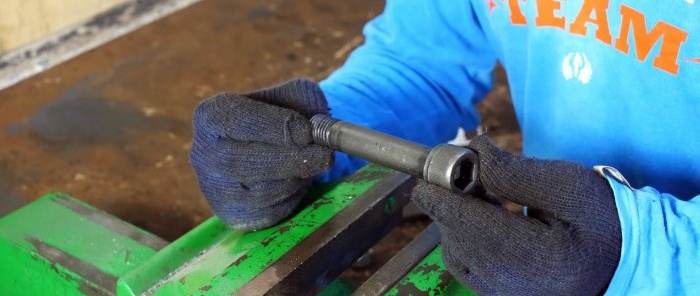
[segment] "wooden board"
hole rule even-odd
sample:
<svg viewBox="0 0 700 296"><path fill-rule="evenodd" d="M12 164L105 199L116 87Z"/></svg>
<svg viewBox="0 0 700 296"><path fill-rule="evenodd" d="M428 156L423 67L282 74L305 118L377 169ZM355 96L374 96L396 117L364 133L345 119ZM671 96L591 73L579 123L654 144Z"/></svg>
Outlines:
<svg viewBox="0 0 700 296"><path fill-rule="evenodd" d="M2 0L2 9L0 9L0 53L7 51L41 38L57 31L86 20L94 16L128 0Z"/></svg>

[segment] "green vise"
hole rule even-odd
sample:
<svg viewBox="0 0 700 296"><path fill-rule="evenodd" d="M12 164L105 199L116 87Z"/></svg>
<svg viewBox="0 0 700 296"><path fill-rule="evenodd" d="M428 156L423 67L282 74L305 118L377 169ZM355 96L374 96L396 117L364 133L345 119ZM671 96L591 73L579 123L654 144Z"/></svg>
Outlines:
<svg viewBox="0 0 700 296"><path fill-rule="evenodd" d="M51 193L0 219L0 295L328 295L347 295L353 293L352 287L337 279L339 275L400 222L402 208L408 201L413 182L409 176L371 164L340 183L323 185L312 189L296 214L276 226L258 231L246 232L231 229L216 217L212 217L170 244L152 234L61 193ZM373 288L371 279L354 293L365 295L402 295L403 291L428 295L463 294L466 290L449 277L440 259L434 228L430 227L391 261L404 263L399 266L388 264L373 276L375 282L380 279L384 284L379 288ZM414 261L403 260L400 256L411 253L411 245L421 245L422 255Z"/></svg>

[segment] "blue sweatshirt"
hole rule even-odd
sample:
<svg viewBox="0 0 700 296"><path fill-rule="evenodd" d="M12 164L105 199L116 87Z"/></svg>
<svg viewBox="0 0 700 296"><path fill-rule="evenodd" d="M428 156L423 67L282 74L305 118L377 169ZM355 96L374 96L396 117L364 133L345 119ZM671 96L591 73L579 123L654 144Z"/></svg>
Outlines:
<svg viewBox="0 0 700 296"><path fill-rule="evenodd" d="M608 290L611 294L621 293L670 294L700 292L700 198L693 198L700 193L700 20L700 5L691 0L674 0L665 2L602 0L420 0L388 0L385 11L364 28L365 44L353 52L344 65L320 84L336 117L431 146L452 139L458 127L473 131L480 121L475 106L492 87L492 70L497 60L506 69L516 113L523 135L523 154L540 158L573 160L589 167L601 164L617 168L630 182L606 175L614 191L623 233L622 258ZM352 172L365 163L339 153L334 168L322 178L334 178Z"/></svg>

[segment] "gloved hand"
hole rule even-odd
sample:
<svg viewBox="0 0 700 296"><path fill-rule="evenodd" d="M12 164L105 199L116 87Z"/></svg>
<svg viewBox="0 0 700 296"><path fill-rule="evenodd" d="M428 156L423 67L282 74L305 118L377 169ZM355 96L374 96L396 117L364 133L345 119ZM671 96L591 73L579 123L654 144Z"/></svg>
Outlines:
<svg viewBox="0 0 700 296"><path fill-rule="evenodd" d="M289 215L295 208L307 191L311 178L327 169L333 162L333 150L313 144L311 133L310 117L318 113L328 114L329 110L323 94L317 84L309 80L297 79L280 85L243 95L224 93L206 99L195 109L193 122L194 130L190 161L196 173L201 190L215 213L235 229L256 230L272 225Z"/></svg>
<svg viewBox="0 0 700 296"><path fill-rule="evenodd" d="M470 142L469 147L475 150L480 160L480 182L488 192L525 206L527 215L507 211L483 196L460 196L442 188L422 182L413 191L413 201L440 226L443 250L442 256L448 270L462 283L470 287L479 294L556 295L598 295L604 293L620 259L621 239L620 223L612 191L607 181L592 170L570 162L532 159L500 150L484 136L478 136Z"/></svg>

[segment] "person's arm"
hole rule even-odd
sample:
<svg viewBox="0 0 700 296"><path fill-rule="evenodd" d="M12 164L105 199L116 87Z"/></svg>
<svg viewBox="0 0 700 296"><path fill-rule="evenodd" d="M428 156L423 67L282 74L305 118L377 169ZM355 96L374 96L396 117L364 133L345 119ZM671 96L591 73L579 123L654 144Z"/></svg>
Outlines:
<svg viewBox="0 0 700 296"><path fill-rule="evenodd" d="M429 145L434 145L452 139L460 126L469 131L475 129L479 121L478 114L474 106L488 92L492 84L492 71L495 64L495 57L473 11L469 1L431 0L415 1L389 0L382 14L364 27L365 43L353 52L343 66L320 84L334 117L395 135L413 141ZM366 163L361 160L349 158L342 153L337 153L334 167L319 179L327 180L351 173Z"/></svg>
<svg viewBox="0 0 700 296"><path fill-rule="evenodd" d="M658 192L655 188L647 187L639 189L632 189L617 171L604 167L605 175L614 193L619 216L622 235L622 254L616 270L605 295L684 295L698 293L700 288L700 195L688 201L683 201L669 194Z"/></svg>

